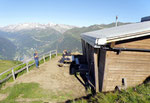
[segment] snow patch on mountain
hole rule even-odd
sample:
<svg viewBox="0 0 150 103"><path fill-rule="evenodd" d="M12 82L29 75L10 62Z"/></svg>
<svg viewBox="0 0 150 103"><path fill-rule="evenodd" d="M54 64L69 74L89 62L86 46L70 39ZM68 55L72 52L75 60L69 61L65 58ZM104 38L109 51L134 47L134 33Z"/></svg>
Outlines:
<svg viewBox="0 0 150 103"><path fill-rule="evenodd" d="M2 31L9 32L15 32L23 30L39 29L45 29L49 28L56 29L54 30L61 32L59 33L64 33L66 31L75 27L75 26L68 25L62 24L58 24L50 23L46 24L34 23L25 23L21 24L9 25L4 27L0 27L1 32Z"/></svg>

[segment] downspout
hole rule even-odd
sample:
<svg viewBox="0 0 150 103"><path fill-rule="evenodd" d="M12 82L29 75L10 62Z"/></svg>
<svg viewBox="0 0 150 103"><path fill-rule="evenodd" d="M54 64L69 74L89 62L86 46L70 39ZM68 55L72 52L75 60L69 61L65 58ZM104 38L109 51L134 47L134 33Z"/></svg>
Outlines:
<svg viewBox="0 0 150 103"><path fill-rule="evenodd" d="M122 51L126 51L139 52L150 52L150 49L143 49L129 48L113 48L107 47L103 47L101 48L106 50L118 52L120 53Z"/></svg>

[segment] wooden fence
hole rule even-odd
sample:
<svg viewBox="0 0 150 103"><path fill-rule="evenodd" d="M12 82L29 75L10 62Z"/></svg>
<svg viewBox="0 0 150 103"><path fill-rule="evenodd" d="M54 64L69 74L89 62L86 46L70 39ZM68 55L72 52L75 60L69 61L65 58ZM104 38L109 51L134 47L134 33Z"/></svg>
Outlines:
<svg viewBox="0 0 150 103"><path fill-rule="evenodd" d="M22 63L5 71L1 73L0 74L0 84L7 80L11 77L13 77L13 80L17 79L16 78L16 76L15 75L26 69L27 72L29 72L29 68L35 64L33 56L30 60L24 63ZM57 55L57 50L52 50L52 51L45 53L41 55L39 55L39 61L44 60L42 61L46 62L46 58L50 57L49 58L50 61L52 59L52 55L58 56Z"/></svg>

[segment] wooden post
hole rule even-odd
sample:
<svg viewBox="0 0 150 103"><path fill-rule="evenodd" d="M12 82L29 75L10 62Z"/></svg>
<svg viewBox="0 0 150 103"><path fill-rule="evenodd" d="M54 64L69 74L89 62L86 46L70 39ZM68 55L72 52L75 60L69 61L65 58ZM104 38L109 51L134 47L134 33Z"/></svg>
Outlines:
<svg viewBox="0 0 150 103"><path fill-rule="evenodd" d="M26 62L26 66L27 72L29 72L28 63L29 62Z"/></svg>
<svg viewBox="0 0 150 103"><path fill-rule="evenodd" d="M56 58L57 56L57 49L56 51Z"/></svg>
<svg viewBox="0 0 150 103"><path fill-rule="evenodd" d="M50 57L50 61L51 59L51 52L50 50L50 56L49 54Z"/></svg>
<svg viewBox="0 0 150 103"><path fill-rule="evenodd" d="M13 80L17 79L15 77L14 68L12 68L12 72Z"/></svg>
<svg viewBox="0 0 150 103"><path fill-rule="evenodd" d="M112 42L110 46L112 49L115 45L115 42Z"/></svg>
<svg viewBox="0 0 150 103"><path fill-rule="evenodd" d="M43 54L43 59L45 63L45 56Z"/></svg>
<svg viewBox="0 0 150 103"><path fill-rule="evenodd" d="M99 92L99 77L98 64L98 49L94 49L94 67L95 71L94 69L95 73L95 84L96 92Z"/></svg>

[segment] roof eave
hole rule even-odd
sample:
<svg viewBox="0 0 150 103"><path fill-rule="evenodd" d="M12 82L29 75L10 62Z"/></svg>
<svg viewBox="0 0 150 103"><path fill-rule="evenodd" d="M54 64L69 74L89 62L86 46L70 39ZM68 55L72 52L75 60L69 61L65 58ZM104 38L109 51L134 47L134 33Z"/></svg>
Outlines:
<svg viewBox="0 0 150 103"><path fill-rule="evenodd" d="M141 33L130 36L121 37L113 38L109 38L107 39L107 43L115 42L124 40L136 38L150 35L150 32L145 32L147 33Z"/></svg>
<svg viewBox="0 0 150 103"><path fill-rule="evenodd" d="M124 35L119 37L107 38L96 38L82 34L84 35L81 35L81 38L87 42L92 46L95 48L100 48L100 46L103 46L109 43L120 41L125 40L136 38L150 35L150 31L146 31L146 32L133 33L132 35Z"/></svg>

